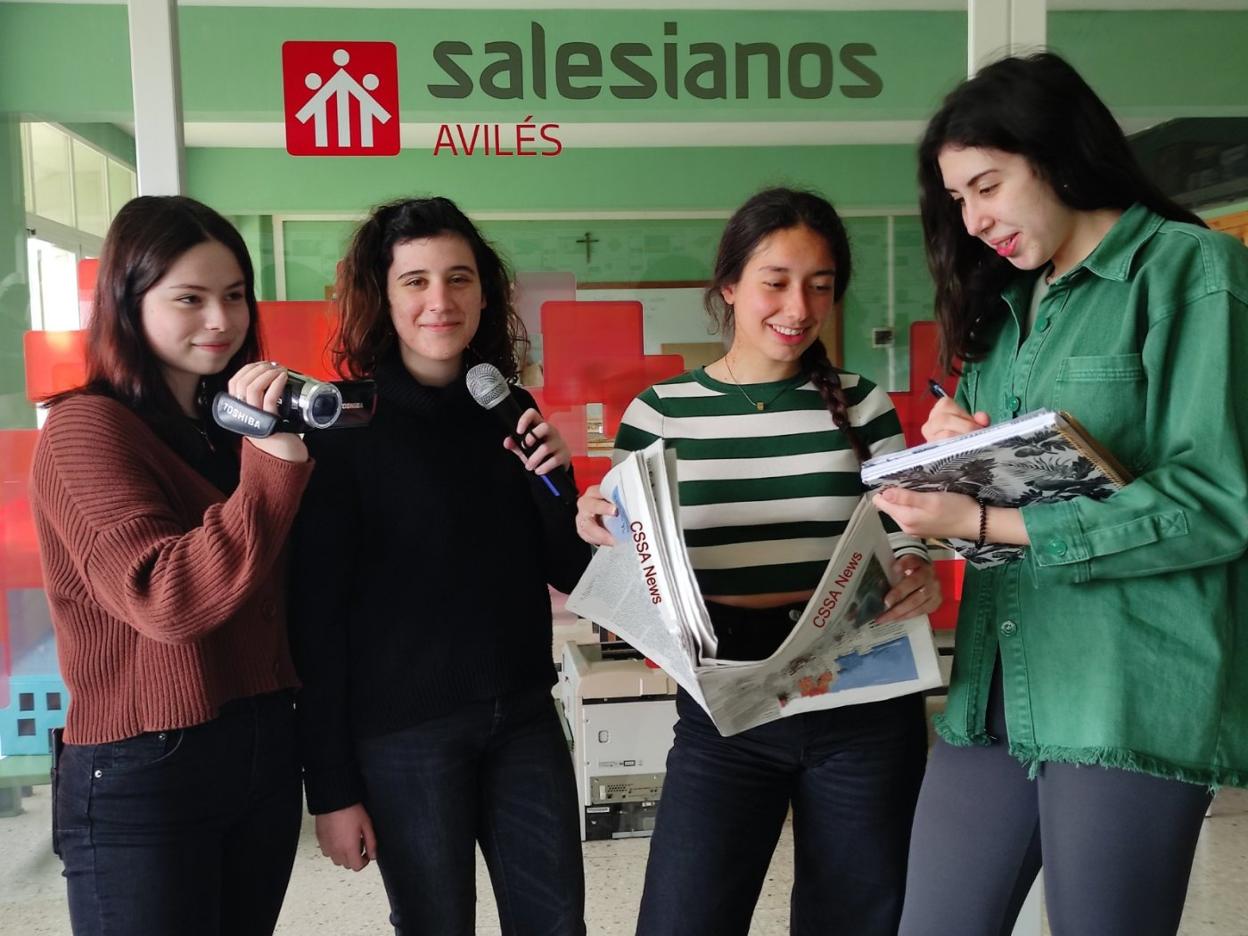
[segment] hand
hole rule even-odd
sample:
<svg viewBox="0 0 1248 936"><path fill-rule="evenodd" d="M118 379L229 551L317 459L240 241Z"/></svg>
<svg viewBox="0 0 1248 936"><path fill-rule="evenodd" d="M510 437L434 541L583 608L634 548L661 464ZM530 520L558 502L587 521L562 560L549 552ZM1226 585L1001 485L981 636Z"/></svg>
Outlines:
<svg viewBox="0 0 1248 936"><path fill-rule="evenodd" d="M888 610L877 618L876 623L883 624L931 613L940 607L943 599L939 582L930 563L916 555L906 555L895 559L894 571L900 573L902 577L885 596L885 604Z"/></svg>
<svg viewBox="0 0 1248 936"><path fill-rule="evenodd" d="M944 492L918 492L896 487L882 489L871 499L877 509L889 515L905 533L911 536L945 538L955 537L972 541L977 540L979 535L979 504L967 495Z"/></svg>
<svg viewBox="0 0 1248 936"><path fill-rule="evenodd" d="M591 485L577 501L576 530L579 536L586 542L592 545L607 546L614 545L615 539L602 523L602 516L615 516L617 512L615 505L603 497L599 485Z"/></svg>
<svg viewBox="0 0 1248 936"><path fill-rule="evenodd" d="M287 370L274 362L262 361L245 365L229 379L227 393L253 407L275 414L278 412L277 405L287 381ZM286 432L277 432L264 439L248 437L248 442L266 453L290 462L305 462L308 458L307 448L297 434Z"/></svg>
<svg viewBox="0 0 1248 936"><path fill-rule="evenodd" d="M991 421L989 415L981 410L971 415L957 405L951 397L938 400L921 429L924 439L930 442L954 437L988 426Z"/></svg>
<svg viewBox="0 0 1248 936"><path fill-rule="evenodd" d="M504 438L503 445L519 457L526 469L540 476L544 475L558 467L566 467L572 461L570 448L552 424L543 420L539 412L532 407L523 412L516 426L516 434L524 439L526 447L540 444L531 454L527 456L511 436Z"/></svg>
<svg viewBox="0 0 1248 936"><path fill-rule="evenodd" d="M363 805L358 803L350 807L315 816L315 828L317 840L322 854L331 859L335 865L359 872L376 858L376 840L371 821Z"/></svg>

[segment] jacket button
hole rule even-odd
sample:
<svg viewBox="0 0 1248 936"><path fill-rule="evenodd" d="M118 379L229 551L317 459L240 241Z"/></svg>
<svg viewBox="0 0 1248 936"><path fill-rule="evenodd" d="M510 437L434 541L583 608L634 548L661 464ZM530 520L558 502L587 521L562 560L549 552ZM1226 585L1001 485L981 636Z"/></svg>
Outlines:
<svg viewBox="0 0 1248 936"><path fill-rule="evenodd" d="M1016 412L1020 409L1022 401L1018 396L1011 396L1007 401L1007 406L1012 412Z"/></svg>
<svg viewBox="0 0 1248 936"><path fill-rule="evenodd" d="M1037 329L1041 332L1047 331L1050 325L1050 320L1046 318L1041 318L1036 324Z"/></svg>
<svg viewBox="0 0 1248 936"><path fill-rule="evenodd" d="M1001 624L1000 629L1001 634L1006 637L1011 637L1015 635L1017 631L1017 626L1015 622L1008 620Z"/></svg>
<svg viewBox="0 0 1248 936"><path fill-rule="evenodd" d="M1048 545L1049 552L1059 557L1066 555L1068 548L1066 542L1059 540L1053 540Z"/></svg>

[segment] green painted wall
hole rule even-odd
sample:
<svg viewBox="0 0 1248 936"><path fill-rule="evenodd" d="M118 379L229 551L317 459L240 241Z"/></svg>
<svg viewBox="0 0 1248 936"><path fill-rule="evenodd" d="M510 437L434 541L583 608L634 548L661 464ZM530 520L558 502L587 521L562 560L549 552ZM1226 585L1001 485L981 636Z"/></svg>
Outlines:
<svg viewBox="0 0 1248 936"><path fill-rule="evenodd" d="M537 122L922 120L963 73L966 47L965 12L768 11L594 10L586 10L314 9L183 6L179 8L185 114L190 121L275 121L281 118L280 45L288 39L387 39L398 46L402 119L414 122L515 124L531 113ZM787 146L781 137L762 147L567 149L558 158L434 157L430 148L413 148L392 159L294 159L279 149L198 148L188 151L188 192L236 218L255 260L261 296L276 295L273 215L355 214L380 201L415 193L447 193L470 212L728 211L761 186L780 183L816 187L844 209L881 214L915 204L913 151L910 145ZM1121 118L1248 114L1248 11L1060 11L1048 15L1049 44L1073 62ZM133 141L106 123L132 119L125 6L0 3L0 112L67 122L111 151L132 161ZM483 225L520 269L570 269L584 282L703 278L721 222L696 220L487 223ZM847 43L871 43L876 53L859 59L881 78L878 95L853 98L840 89L862 81L836 56L831 93L815 101L794 97L784 68L777 97L768 97L763 66L751 67L746 98L735 96L734 43L774 42L783 57L798 43L820 43L838 55ZM885 217L851 218L858 267L845 316L846 364L880 375L890 353L869 347L870 328L886 324L889 242ZM897 216L892 234L896 385L904 373L908 324L928 314L931 292L917 219ZM321 297L352 223L291 220L284 225L287 295ZM605 87L593 98L572 101L558 94L552 70L560 43L591 42L603 52L602 78L577 82ZM632 59L656 77L653 97L621 100L609 87L631 81L612 60L611 51L619 43L642 43L653 53ZM428 86L451 81L433 58L437 42L466 41L472 54L454 59L472 76L473 92L461 99L437 98ZM690 67L710 59L709 45L726 48L726 99L698 100L684 80ZM519 74L500 76L497 85L524 84L519 96L500 100L481 90L481 69L506 58L505 48L524 59ZM544 98L534 87L534 22L540 25L546 52ZM674 97L665 87L666 43L675 43ZM588 229L598 239L591 262L576 242ZM806 58L797 80L810 81L812 59Z"/></svg>
<svg viewBox="0 0 1248 936"><path fill-rule="evenodd" d="M62 124L68 131L79 136L110 155L126 163L133 168L136 164L136 150L134 137L113 123L93 122L66 122Z"/></svg>
<svg viewBox="0 0 1248 936"><path fill-rule="evenodd" d="M29 300L26 253L26 234L19 122L0 114L0 429L32 427L35 423L34 410L25 399L25 377L22 336L29 327Z"/></svg>
<svg viewBox="0 0 1248 936"><path fill-rule="evenodd" d="M281 114L280 43L289 39L387 39L399 45L403 119L411 121L517 121L536 110L538 119L589 120L921 119L962 72L965 60L965 16L960 12L557 10L310 9L183 6L179 10L186 116L196 120L277 120ZM1244 111L1243 89L1248 78L1248 11L1060 11L1048 15L1049 44L1070 57L1120 115ZM129 121L131 104L126 17L123 5L0 3L0 111L66 121ZM675 101L664 94L661 74L664 42L677 41L679 74L708 56L688 51L693 42L773 41L785 52L798 42L820 42L838 53L844 43L869 42L877 55L861 59L882 77L883 87L878 97L850 98L836 90L823 100L794 100L784 80L778 100L761 97L761 79L748 100L705 101L692 98L681 84ZM649 44L655 55L640 60L659 76L659 92L649 100L620 100L606 91L590 101L568 101L549 91L544 101L534 95L529 74L523 99L498 101L480 91L480 67L504 56L482 51L486 40L516 42L531 72L531 22L544 27L549 68L562 41L591 41L607 52L603 85L623 80L610 63L610 48L623 41ZM460 102L433 99L427 85L447 81L431 56L435 43L463 39L475 50L466 61L474 79L474 93ZM852 79L838 60L833 63L833 84ZM677 23L675 38L664 36L664 22Z"/></svg>
<svg viewBox="0 0 1248 936"><path fill-rule="evenodd" d="M568 149L555 158L437 157L426 151L407 151L392 159L296 158L272 149L190 149L187 154L189 193L228 213L360 212L365 206L414 193L439 193L454 198L468 211L669 210L727 210L763 185L784 182L819 187L845 207L867 208L915 204L915 166L914 151L907 146L776 147L736 148Z"/></svg>

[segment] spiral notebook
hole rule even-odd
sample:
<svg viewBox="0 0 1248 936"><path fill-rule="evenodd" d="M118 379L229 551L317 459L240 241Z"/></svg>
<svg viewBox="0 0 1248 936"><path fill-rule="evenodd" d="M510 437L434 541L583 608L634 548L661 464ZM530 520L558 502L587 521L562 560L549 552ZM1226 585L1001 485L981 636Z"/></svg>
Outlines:
<svg viewBox="0 0 1248 936"><path fill-rule="evenodd" d="M1129 473L1069 413L1044 409L1019 416L1013 420L942 441L933 442L865 461L861 471L863 483L870 489L898 486L917 491L949 491L968 495L991 506L1021 507L1029 504L1070 500L1075 497L1106 498L1131 480ZM977 568L986 568L1022 558L1023 547L990 543L980 548L973 542L951 539L948 544Z"/></svg>

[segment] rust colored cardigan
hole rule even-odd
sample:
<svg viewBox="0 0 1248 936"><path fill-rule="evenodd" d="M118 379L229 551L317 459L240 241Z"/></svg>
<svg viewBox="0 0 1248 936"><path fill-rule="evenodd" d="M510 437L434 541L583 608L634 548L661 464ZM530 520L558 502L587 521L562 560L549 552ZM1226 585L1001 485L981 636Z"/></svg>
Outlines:
<svg viewBox="0 0 1248 936"><path fill-rule="evenodd" d="M298 684L285 637L284 544L313 465L276 459L244 441L238 489L228 498L183 460L130 408L105 396L82 395L59 402L52 409L36 449L32 471L31 500L62 674L71 695L64 740L71 743L100 743L209 721L228 700L274 691Z"/></svg>

